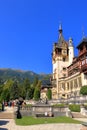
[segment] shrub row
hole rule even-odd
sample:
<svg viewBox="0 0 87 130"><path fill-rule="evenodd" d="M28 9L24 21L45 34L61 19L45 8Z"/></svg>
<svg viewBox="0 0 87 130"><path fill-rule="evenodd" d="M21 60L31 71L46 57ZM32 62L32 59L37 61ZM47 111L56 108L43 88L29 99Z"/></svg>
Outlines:
<svg viewBox="0 0 87 130"><path fill-rule="evenodd" d="M71 105L67 105L67 106L71 111L76 112L80 112L80 105L74 104L69 104ZM66 107L66 105L64 104L57 104L53 105L53 107Z"/></svg>
<svg viewBox="0 0 87 130"><path fill-rule="evenodd" d="M80 105L75 104L71 104L70 106L69 104L69 109L74 112L80 112Z"/></svg>

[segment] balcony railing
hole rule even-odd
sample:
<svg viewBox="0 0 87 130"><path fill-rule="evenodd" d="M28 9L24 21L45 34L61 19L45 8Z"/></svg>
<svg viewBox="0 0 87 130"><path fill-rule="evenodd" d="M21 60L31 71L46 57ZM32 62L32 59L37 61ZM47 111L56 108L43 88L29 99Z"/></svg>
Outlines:
<svg viewBox="0 0 87 130"><path fill-rule="evenodd" d="M85 58L85 59L81 61L81 66L83 66L87 64L87 58Z"/></svg>
<svg viewBox="0 0 87 130"><path fill-rule="evenodd" d="M85 58L85 59L81 61L81 71L85 73L86 72L87 74L87 58Z"/></svg>
<svg viewBox="0 0 87 130"><path fill-rule="evenodd" d="M79 62L77 62L75 63L67 69L69 70L67 71L70 71L74 69L74 68L78 68L79 66Z"/></svg>

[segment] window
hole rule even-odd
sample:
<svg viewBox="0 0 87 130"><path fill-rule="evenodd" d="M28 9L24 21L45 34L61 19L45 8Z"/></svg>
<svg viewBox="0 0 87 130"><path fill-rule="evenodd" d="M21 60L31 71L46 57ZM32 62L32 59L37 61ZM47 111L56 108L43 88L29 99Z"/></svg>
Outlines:
<svg viewBox="0 0 87 130"><path fill-rule="evenodd" d="M64 66L63 68L64 72L66 69Z"/></svg>
<svg viewBox="0 0 87 130"><path fill-rule="evenodd" d="M65 97L65 94L62 94L63 97Z"/></svg>
<svg viewBox="0 0 87 130"><path fill-rule="evenodd" d="M79 83L79 87L83 86L82 85L81 77L78 78Z"/></svg>
<svg viewBox="0 0 87 130"><path fill-rule="evenodd" d="M63 74L64 77L66 77L66 74Z"/></svg>
<svg viewBox="0 0 87 130"><path fill-rule="evenodd" d="M74 88L77 88L78 86L77 79L75 79L74 82Z"/></svg>
<svg viewBox="0 0 87 130"><path fill-rule="evenodd" d="M62 83L62 87L61 90L64 91L65 89L65 83Z"/></svg>
<svg viewBox="0 0 87 130"><path fill-rule="evenodd" d="M83 66L85 64L85 60L83 60L82 63Z"/></svg>
<svg viewBox="0 0 87 130"><path fill-rule="evenodd" d="M61 54L61 49L58 49L58 54Z"/></svg>
<svg viewBox="0 0 87 130"><path fill-rule="evenodd" d="M67 83L67 90L69 90L69 83Z"/></svg>
<svg viewBox="0 0 87 130"><path fill-rule="evenodd" d="M73 86L73 81L70 81L70 88L72 92Z"/></svg>
<svg viewBox="0 0 87 130"><path fill-rule="evenodd" d="M66 60L66 58L64 56L63 59L64 63Z"/></svg>

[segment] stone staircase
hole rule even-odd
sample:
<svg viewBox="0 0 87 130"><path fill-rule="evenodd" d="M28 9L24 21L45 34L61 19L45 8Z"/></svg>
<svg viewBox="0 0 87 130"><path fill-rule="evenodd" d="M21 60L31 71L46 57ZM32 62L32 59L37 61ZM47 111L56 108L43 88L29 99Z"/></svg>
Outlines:
<svg viewBox="0 0 87 130"><path fill-rule="evenodd" d="M0 119L13 119L14 118L14 114L12 113L8 113L0 112Z"/></svg>
<svg viewBox="0 0 87 130"><path fill-rule="evenodd" d="M5 111L0 111L0 119L13 119L14 117L14 109L9 107L7 107L6 106Z"/></svg>
<svg viewBox="0 0 87 130"><path fill-rule="evenodd" d="M71 112L72 116L72 118L87 118L87 117L78 112Z"/></svg>

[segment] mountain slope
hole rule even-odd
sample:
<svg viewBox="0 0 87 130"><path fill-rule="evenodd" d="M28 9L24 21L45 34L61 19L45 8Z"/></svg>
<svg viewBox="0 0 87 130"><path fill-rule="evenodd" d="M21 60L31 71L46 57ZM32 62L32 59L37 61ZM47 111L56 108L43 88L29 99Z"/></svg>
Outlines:
<svg viewBox="0 0 87 130"><path fill-rule="evenodd" d="M36 77L37 77L41 80L46 79L44 78L49 78L50 76L50 74L37 74L32 71L23 71L19 70L7 69L0 69L0 79L2 79L6 80L11 78L12 79L16 79L20 81L23 81L23 79L28 78L29 78L32 83L34 79Z"/></svg>

